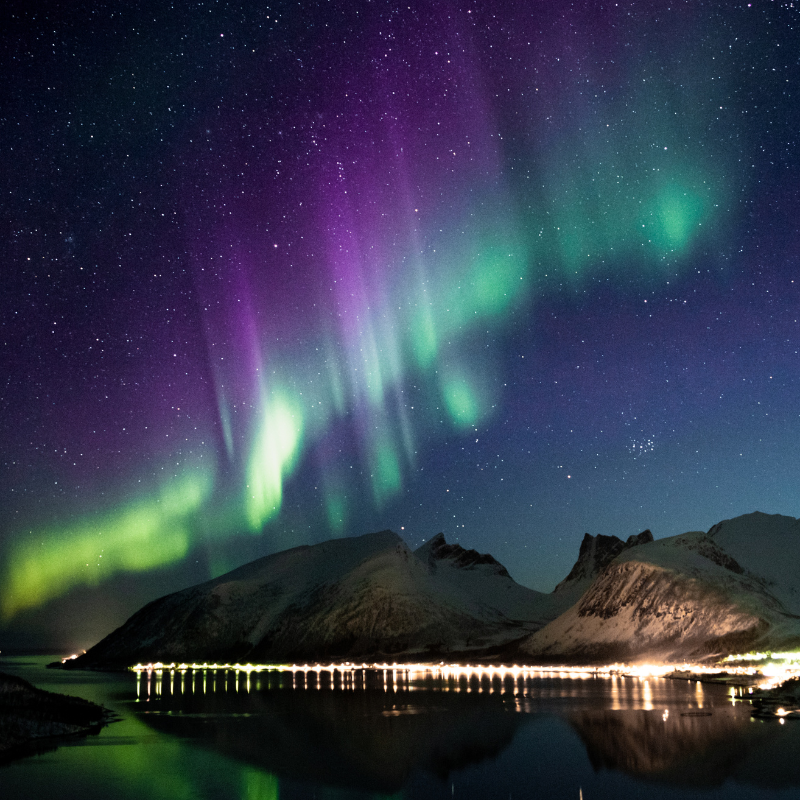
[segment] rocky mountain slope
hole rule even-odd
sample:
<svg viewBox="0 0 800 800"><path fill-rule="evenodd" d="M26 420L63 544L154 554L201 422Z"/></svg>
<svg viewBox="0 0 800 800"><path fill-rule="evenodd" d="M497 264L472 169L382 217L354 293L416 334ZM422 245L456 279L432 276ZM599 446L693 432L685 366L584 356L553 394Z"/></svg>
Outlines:
<svg viewBox="0 0 800 800"><path fill-rule="evenodd" d="M70 663L71 667L111 666L153 661L221 660L246 662L357 657L441 656L458 652L494 649L543 626L567 607L567 601L516 584L496 560L445 542L441 534L413 553L395 533L385 532L299 547L257 560L218 578L151 602L80 658Z"/></svg>
<svg viewBox="0 0 800 800"><path fill-rule="evenodd" d="M652 542L654 537L649 529L637 535L632 535L625 541L615 536L600 535L593 536L586 533L580 547L578 559L565 579L555 587L554 594L571 600L570 605L578 600L588 589L603 569L624 551L641 544Z"/></svg>
<svg viewBox="0 0 800 800"><path fill-rule="evenodd" d="M715 656L757 648L778 650L800 646L800 519L756 512L717 524L707 532L692 532L655 541L644 541L620 550L601 569L577 602L562 615L523 641L520 650L523 657L532 661L597 661L643 659L677 660Z"/></svg>

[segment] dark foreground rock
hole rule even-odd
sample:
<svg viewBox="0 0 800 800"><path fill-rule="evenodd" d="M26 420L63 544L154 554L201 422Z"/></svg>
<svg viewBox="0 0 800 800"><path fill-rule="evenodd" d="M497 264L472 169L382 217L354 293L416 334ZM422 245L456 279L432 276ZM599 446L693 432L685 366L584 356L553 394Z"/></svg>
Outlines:
<svg viewBox="0 0 800 800"><path fill-rule="evenodd" d="M83 699L40 690L21 678L0 672L0 763L29 753L29 744L55 737L86 734L97 731L110 720L109 713L102 707Z"/></svg>

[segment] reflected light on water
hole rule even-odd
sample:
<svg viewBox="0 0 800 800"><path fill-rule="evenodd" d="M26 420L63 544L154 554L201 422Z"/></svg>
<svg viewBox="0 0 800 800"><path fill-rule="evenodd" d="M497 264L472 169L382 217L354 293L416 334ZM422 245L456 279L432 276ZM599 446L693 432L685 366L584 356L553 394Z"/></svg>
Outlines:
<svg viewBox="0 0 800 800"><path fill-rule="evenodd" d="M649 682L644 678L642 688L643 702L643 706L644 710L652 710L653 708L652 695Z"/></svg>
<svg viewBox="0 0 800 800"><path fill-rule="evenodd" d="M534 711L544 703L579 698L597 691L597 680L603 680L612 711L636 709L651 711L663 708L662 701L669 702L669 678L694 682L692 713L702 711L707 704L702 682L723 682L729 685L728 699L732 705L751 700L754 687L765 688L775 686L800 673L797 663L787 661L759 666L727 661L723 667L691 664L614 664L594 667L407 663L220 664L214 663L161 663L139 664L131 668L137 675L136 702L146 702L168 691L171 696L204 693L249 693L253 690L291 689L295 691L339 691L380 690L384 693L427 691L501 697L519 712ZM180 673L180 681L175 681L175 672ZM168 687L163 681L167 672Z"/></svg>
<svg viewBox="0 0 800 800"><path fill-rule="evenodd" d="M324 691L335 690L351 692L370 689L389 693L425 691L503 696L519 712L532 711L542 702L579 698L598 690L592 688L597 680L603 681L610 696L610 710L640 709L650 711L660 708L670 691L668 677L685 677L671 667L615 665L595 668L507 666L491 665L358 663L276 665L189 663L174 664L153 663L132 668L137 675L136 688L137 703L161 697L164 690L174 694L241 693L278 689L290 689L294 691ZM703 684L695 679L693 708L704 708ZM744 699L746 686L731 686L729 695L731 704ZM175 680L175 672L180 673L180 680Z"/></svg>
<svg viewBox="0 0 800 800"><path fill-rule="evenodd" d="M180 693L187 694L186 673L191 673L187 689L195 694L195 682L202 676L202 692L251 692L255 681L256 690L290 687L294 690L356 690L383 687L383 692L418 691L459 692L514 697L516 710L529 710L531 702L549 698L580 697L582 681L601 678L610 681L611 710L637 708L652 712L660 703L654 696L654 682L669 678L695 681L694 708L704 708L703 681L723 680L730 685L731 704L749 697L754 687L765 688L775 686L800 673L798 665L788 662L762 666L726 663L725 668L694 664L615 664L591 667L495 665L366 663L304 664L255 664L165 663L139 664L131 668L137 675L136 702L162 696L163 673L169 673L169 693L175 694L174 672L180 672ZM147 675L146 698L142 686L142 678ZM550 679L550 683L542 683L541 679Z"/></svg>

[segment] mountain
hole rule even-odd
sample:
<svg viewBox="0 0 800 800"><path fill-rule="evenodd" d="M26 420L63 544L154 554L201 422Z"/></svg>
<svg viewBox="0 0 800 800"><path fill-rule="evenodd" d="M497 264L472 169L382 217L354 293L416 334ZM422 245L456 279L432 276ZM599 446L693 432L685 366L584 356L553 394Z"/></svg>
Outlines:
<svg viewBox="0 0 800 800"><path fill-rule="evenodd" d="M363 657L427 657L497 648L545 625L568 606L563 599L530 590L514 582L504 567L491 557L447 543L440 534L413 553L394 532L382 532L299 547L254 561L220 577L151 602L69 666L74 667L114 667L138 662L208 660L246 662Z"/></svg>
<svg viewBox="0 0 800 800"><path fill-rule="evenodd" d="M260 559L219 577L153 601L69 667L112 667L152 661L219 661L262 662L363 658L422 659L495 657L532 663L699 659L755 649L781 650L800 646L800 519L756 512L719 523L706 532L696 531L655 541L649 530L627 538L585 535L574 568L550 595L519 586L492 556L447 543L441 533L413 552L391 531L299 547Z"/></svg>
<svg viewBox="0 0 800 800"><path fill-rule="evenodd" d="M520 645L520 656L532 662L575 661L588 662L645 659L679 660L712 657L755 649L787 650L800 644L800 519L757 512L719 523L706 532L692 532L655 541L649 538L620 549L615 543L584 542L572 582L579 582L592 575L579 567L583 557L584 567L606 561L575 604L545 627L526 638ZM560 585L562 591L569 588L570 576Z"/></svg>
<svg viewBox="0 0 800 800"><path fill-rule="evenodd" d="M654 538L649 529L637 535L631 535L625 542L618 537L599 534L595 536L586 533L580 546L578 559L565 579L555 587L554 593L563 596L569 596L573 601L577 601L591 585L600 572L623 551L644 543L652 542Z"/></svg>

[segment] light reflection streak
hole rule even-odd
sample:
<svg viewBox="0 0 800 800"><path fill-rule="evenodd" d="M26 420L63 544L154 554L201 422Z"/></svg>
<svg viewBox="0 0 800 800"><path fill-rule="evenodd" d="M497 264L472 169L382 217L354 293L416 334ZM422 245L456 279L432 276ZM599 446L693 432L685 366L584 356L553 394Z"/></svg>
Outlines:
<svg viewBox="0 0 800 800"><path fill-rule="evenodd" d="M251 673L266 674L268 688L273 688L273 676L278 677L278 686L283 687L283 674L292 673L292 689L340 689L354 691L368 688L367 671L377 672L382 680L384 692L388 693L390 684L394 692L418 690L423 682L436 684L439 691L526 696L530 694L529 681L534 678L584 679L611 678L612 710L634 705L651 711L654 707L651 680L665 678L695 680L696 706L702 710L704 701L702 681L723 681L731 684L731 702L745 698L745 687L752 694L752 687L771 688L793 677L800 676L800 667L787 659L783 665L772 663L759 667L749 664L734 666L726 659L725 667L693 664L616 664L588 667L563 666L479 665L408 663L253 664L165 663L138 664L130 668L137 673L137 697L141 696L140 680L143 673L147 673L149 700L151 676L156 675L155 696L161 696L163 672L170 671L170 693L173 693L175 670L181 673L181 692L184 688L183 677L188 670L194 675L203 674L203 694L207 692L207 675L212 674L211 692L217 689L217 673L222 672L221 689L229 692L229 679L233 676L236 692L241 691L239 681L243 677L247 692L251 691ZM537 696L549 698L551 691L546 687L539 687ZM577 694L578 688L572 685L568 690L571 696ZM623 677L636 679L634 683L620 682ZM256 688L261 688L260 678Z"/></svg>
<svg viewBox="0 0 800 800"><path fill-rule="evenodd" d="M648 711L654 708L652 700L652 695L650 685L648 680L644 679L642 684L643 706L644 710Z"/></svg>

